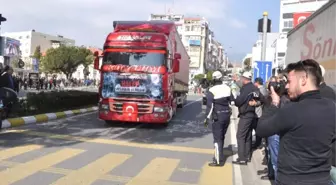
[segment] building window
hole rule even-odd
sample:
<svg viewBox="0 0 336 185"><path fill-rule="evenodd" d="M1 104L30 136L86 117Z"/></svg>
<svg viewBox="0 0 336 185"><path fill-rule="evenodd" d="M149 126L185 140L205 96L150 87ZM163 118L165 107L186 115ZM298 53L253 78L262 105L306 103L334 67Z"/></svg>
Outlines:
<svg viewBox="0 0 336 185"><path fill-rule="evenodd" d="M283 19L289 19L293 18L293 13L284 13L283 15Z"/></svg>
<svg viewBox="0 0 336 185"><path fill-rule="evenodd" d="M191 31L198 31L196 32L201 31L201 27L198 25L194 25L191 27Z"/></svg>
<svg viewBox="0 0 336 185"><path fill-rule="evenodd" d="M284 28L293 28L293 20L285 20L284 23Z"/></svg>
<svg viewBox="0 0 336 185"><path fill-rule="evenodd" d="M278 57L284 57L285 56L285 52L279 52L278 55Z"/></svg>
<svg viewBox="0 0 336 185"><path fill-rule="evenodd" d="M185 26L185 31L190 31L190 26Z"/></svg>
<svg viewBox="0 0 336 185"><path fill-rule="evenodd" d="M193 52L200 52L200 47L192 47L194 46L190 47L190 50L188 51Z"/></svg>
<svg viewBox="0 0 336 185"><path fill-rule="evenodd" d="M199 36L191 36L190 35L189 40L201 40L201 37Z"/></svg>

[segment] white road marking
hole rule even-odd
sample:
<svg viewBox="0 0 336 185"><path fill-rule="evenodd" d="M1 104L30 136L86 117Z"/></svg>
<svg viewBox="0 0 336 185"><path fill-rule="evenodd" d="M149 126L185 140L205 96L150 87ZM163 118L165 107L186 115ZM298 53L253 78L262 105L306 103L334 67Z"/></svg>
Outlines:
<svg viewBox="0 0 336 185"><path fill-rule="evenodd" d="M135 127L131 128L130 128L118 133L119 134L116 134L111 137L108 138L111 139L115 139L123 135L133 131L143 126L145 124L141 124ZM125 124L127 124L126 122Z"/></svg>
<svg viewBox="0 0 336 185"><path fill-rule="evenodd" d="M234 177L234 184L237 185L243 185L242 174L241 170L240 165L233 165ZM237 146L236 131L236 126L237 120L233 120L230 125L230 130L232 148L234 146ZM237 159L238 158L238 154L235 154L232 158L233 161Z"/></svg>
<svg viewBox="0 0 336 185"><path fill-rule="evenodd" d="M202 98L200 98L196 100L188 103L182 107L186 107L195 103L202 100Z"/></svg>

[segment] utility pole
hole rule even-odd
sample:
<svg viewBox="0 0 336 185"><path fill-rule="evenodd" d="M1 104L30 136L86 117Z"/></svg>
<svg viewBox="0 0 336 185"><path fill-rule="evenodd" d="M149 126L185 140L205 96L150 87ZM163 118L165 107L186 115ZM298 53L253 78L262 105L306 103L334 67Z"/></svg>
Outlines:
<svg viewBox="0 0 336 185"><path fill-rule="evenodd" d="M4 16L3 18L1 12L0 14L0 55L2 55L2 47L3 49L2 45L1 32L1 24L2 22L6 22L7 20Z"/></svg>
<svg viewBox="0 0 336 185"><path fill-rule="evenodd" d="M263 25L262 40L261 56L261 60L264 61L266 60L266 54L267 40L267 36L268 20L268 12L264 12L263 15Z"/></svg>

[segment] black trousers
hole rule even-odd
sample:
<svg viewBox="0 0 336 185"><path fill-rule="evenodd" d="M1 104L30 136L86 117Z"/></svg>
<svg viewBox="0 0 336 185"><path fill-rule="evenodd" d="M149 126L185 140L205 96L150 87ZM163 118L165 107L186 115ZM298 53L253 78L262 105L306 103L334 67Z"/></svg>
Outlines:
<svg viewBox="0 0 336 185"><path fill-rule="evenodd" d="M237 136L236 134L237 139L238 149L238 160L242 160L245 161L249 159L251 155L252 151L251 152L252 146L252 126L253 124L256 120L256 118L252 117L240 117L238 125Z"/></svg>
<svg viewBox="0 0 336 185"><path fill-rule="evenodd" d="M256 136L256 140L253 147L255 148L259 147L262 143L262 137L259 137L257 134ZM258 120L258 118L257 118L253 121L252 125L252 129L256 131Z"/></svg>
<svg viewBox="0 0 336 185"><path fill-rule="evenodd" d="M212 125L212 129L214 141L215 156L214 158L215 160L218 164L223 163L224 163L225 156L224 155L224 146L225 136L230 123L230 114L227 112L218 112L218 120L213 122Z"/></svg>

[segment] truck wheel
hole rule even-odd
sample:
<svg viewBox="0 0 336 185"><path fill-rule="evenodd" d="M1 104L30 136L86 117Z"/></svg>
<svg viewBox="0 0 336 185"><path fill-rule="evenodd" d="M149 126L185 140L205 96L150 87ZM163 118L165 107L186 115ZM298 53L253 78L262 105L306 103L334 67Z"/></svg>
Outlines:
<svg viewBox="0 0 336 185"><path fill-rule="evenodd" d="M177 105L177 108L183 108L184 104L184 99L182 94L177 98L180 99L180 104ZM179 102L179 101L178 100L178 102Z"/></svg>

